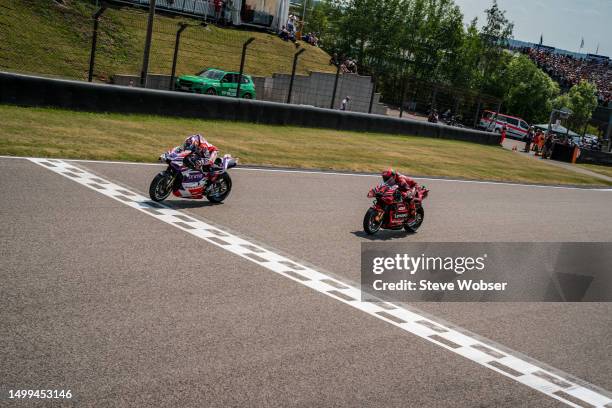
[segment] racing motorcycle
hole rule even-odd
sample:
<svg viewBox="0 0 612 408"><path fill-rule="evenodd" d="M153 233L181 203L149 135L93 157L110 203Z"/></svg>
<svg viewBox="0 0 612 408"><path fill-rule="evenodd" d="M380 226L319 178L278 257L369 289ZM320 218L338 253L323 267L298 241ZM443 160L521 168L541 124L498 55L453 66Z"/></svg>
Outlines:
<svg viewBox="0 0 612 408"><path fill-rule="evenodd" d="M408 205L403 201L397 185L390 185L383 181L368 192L367 197L375 199L373 204L367 211L364 217L363 224L364 231L369 235L375 234L381 229L399 230L404 229L408 232L416 232L421 225L424 219L424 210L422 206L422 202L428 195L429 190L424 186L418 186L413 189L412 197Z"/></svg>
<svg viewBox="0 0 612 408"><path fill-rule="evenodd" d="M230 193L232 186L232 181L226 170L237 165L237 161L228 154L216 159L210 171L205 173L201 171L191 169L184 165L183 159L190 152L168 152L160 155L160 161L168 164L167 169L157 174L150 184L149 193L151 200L158 202L165 200L171 193L176 197L192 199L201 199L205 196L211 203L221 203Z"/></svg>

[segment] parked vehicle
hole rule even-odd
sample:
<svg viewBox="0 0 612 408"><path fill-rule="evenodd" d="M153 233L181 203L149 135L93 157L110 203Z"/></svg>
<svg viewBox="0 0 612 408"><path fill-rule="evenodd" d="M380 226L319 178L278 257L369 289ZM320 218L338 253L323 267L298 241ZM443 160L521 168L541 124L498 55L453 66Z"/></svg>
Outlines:
<svg viewBox="0 0 612 408"><path fill-rule="evenodd" d="M529 127L528 123L524 120L518 117L511 116L486 110L479 122L478 128L487 131L500 133L504 125L506 126L506 135L507 137L519 140L523 140L528 131Z"/></svg>
<svg viewBox="0 0 612 408"><path fill-rule="evenodd" d="M184 75L177 78L175 85L175 89L179 91L222 96L236 96L238 81L240 74L235 72L228 72L217 69L207 69L195 75ZM256 99L256 91L251 76L243 74L240 89L240 97L247 99Z"/></svg>
<svg viewBox="0 0 612 408"><path fill-rule="evenodd" d="M460 115L449 115L451 116L443 120L443 123L449 126L451 126L463 128L465 127L461 121L462 119Z"/></svg>
<svg viewBox="0 0 612 408"><path fill-rule="evenodd" d="M396 194L397 184L392 186L383 181L368 192L368 197L375 198L373 205L367 211L364 217L363 224L364 231L370 235L374 234L381 229L399 230L404 229L408 232L416 232L422 224L424 217L424 210L422 206L422 202L428 195L429 190L424 186L418 186L414 189L414 193L409 205L403 201L400 194Z"/></svg>
<svg viewBox="0 0 612 408"><path fill-rule="evenodd" d="M201 199L205 196L210 202L220 203L227 198L231 191L232 181L226 170L237 165L237 161L227 154L222 158L216 158L214 168L209 172L204 173L199 170L190 169L184 165L183 158L190 152L173 153L169 152L161 155L159 160L168 164L168 168L156 175L150 185L149 194L152 200L158 202L165 200L171 193L177 197L192 199Z"/></svg>

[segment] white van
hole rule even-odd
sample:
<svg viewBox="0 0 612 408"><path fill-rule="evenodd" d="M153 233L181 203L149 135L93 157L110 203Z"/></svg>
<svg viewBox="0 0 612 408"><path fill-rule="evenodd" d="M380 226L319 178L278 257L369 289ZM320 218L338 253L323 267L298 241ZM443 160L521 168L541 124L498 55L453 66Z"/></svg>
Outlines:
<svg viewBox="0 0 612 408"><path fill-rule="evenodd" d="M502 127L506 126L507 137L522 140L527 133L529 128L529 126L526 121L518 117L511 116L486 110L478 125L478 128L487 131L501 133Z"/></svg>

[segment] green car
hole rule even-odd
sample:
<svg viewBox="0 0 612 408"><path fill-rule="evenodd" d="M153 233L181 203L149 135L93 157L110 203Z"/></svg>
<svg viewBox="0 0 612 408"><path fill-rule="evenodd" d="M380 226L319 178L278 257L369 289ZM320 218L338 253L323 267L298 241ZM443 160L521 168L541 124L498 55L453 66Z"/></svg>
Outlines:
<svg viewBox="0 0 612 408"><path fill-rule="evenodd" d="M230 96L235 97L240 74L235 72L229 72L217 69L206 69L196 75L183 75L176 79L176 89L180 91L198 93L211 95ZM243 74L240 89L240 98L255 99L256 95L255 88L252 78L248 75Z"/></svg>

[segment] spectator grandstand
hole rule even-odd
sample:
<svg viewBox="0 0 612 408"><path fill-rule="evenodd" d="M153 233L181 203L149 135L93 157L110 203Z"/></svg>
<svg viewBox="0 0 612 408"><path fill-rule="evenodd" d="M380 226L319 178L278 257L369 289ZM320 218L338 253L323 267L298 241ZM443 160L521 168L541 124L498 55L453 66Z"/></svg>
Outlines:
<svg viewBox="0 0 612 408"><path fill-rule="evenodd" d="M567 55L553 51L543 47L523 47L520 51L527 55L543 70L552 78L559 83L563 89L567 89L583 80L587 80L595 84L598 90L598 98L600 105L608 106L612 100L612 64L609 59L604 60L600 59L578 58L571 55Z"/></svg>

